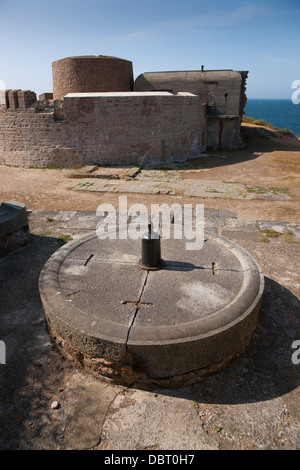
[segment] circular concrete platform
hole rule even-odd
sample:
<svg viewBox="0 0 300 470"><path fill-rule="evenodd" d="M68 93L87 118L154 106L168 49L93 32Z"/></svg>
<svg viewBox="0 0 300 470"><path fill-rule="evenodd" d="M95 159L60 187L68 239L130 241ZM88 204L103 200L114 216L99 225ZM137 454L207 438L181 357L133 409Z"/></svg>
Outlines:
<svg viewBox="0 0 300 470"><path fill-rule="evenodd" d="M41 297L50 333L64 355L103 377L119 384L142 388L175 387L194 383L206 374L217 371L244 352L255 330L264 284L264 278L255 260L242 248L231 241L219 236L207 236L202 249L198 251L186 251L185 240L161 240L161 251L165 266L157 271L145 271L138 266L141 250L141 240L123 239L101 240L92 232L60 248L48 261L41 272L39 284Z"/></svg>

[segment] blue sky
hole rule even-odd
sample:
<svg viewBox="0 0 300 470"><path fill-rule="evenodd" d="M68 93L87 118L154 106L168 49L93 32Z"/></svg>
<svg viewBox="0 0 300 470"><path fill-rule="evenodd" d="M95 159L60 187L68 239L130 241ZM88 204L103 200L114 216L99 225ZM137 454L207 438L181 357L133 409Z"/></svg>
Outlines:
<svg viewBox="0 0 300 470"><path fill-rule="evenodd" d="M216 0L212 1L194 0L84 0L0 0L0 41L0 85L5 83L6 88L30 89L39 94L52 90L52 62L65 57L79 55L112 55L133 61L134 77L145 71L175 70L199 70L203 64L206 69L250 70L247 85L247 98L290 98L292 93L292 81L300 79L300 0Z"/></svg>

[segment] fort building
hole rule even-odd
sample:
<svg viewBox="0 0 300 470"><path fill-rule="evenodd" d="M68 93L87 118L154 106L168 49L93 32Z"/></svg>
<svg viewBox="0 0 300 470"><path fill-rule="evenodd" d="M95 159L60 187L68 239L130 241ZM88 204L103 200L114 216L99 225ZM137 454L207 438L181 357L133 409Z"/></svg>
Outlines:
<svg viewBox="0 0 300 470"><path fill-rule="evenodd" d="M130 61L114 57L102 56L85 56L81 57L70 57L59 60L52 63L53 88L53 100L61 99L69 93L96 92L124 92L133 90L133 67Z"/></svg>
<svg viewBox="0 0 300 470"><path fill-rule="evenodd" d="M246 102L246 80L248 72L237 72L230 70L204 70L203 66L200 71L154 72L143 73L134 80L132 62L114 57L102 56L68 57L52 63L53 91L44 93L37 98L36 93L30 90L4 90L0 97L0 163L25 167L34 166L43 167L52 166L69 167L80 164L138 165L147 162L183 161L199 155L209 147L215 149L219 148L238 149L240 142L240 124Z"/></svg>

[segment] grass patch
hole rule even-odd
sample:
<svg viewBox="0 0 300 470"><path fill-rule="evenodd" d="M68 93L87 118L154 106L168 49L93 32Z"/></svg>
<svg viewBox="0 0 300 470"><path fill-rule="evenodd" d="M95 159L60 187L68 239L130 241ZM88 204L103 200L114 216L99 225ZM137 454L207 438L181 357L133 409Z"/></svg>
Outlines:
<svg viewBox="0 0 300 470"><path fill-rule="evenodd" d="M265 121L261 119L257 119L259 120L254 120L251 122L255 125L262 126L267 126L268 123Z"/></svg>
<svg viewBox="0 0 300 470"><path fill-rule="evenodd" d="M251 117L244 116L242 119L242 122L245 123L249 123L254 125L266 127L272 130L279 130L273 124L266 121L262 119L255 119Z"/></svg>
<svg viewBox="0 0 300 470"><path fill-rule="evenodd" d="M292 235L290 231L287 231L282 233L275 230L263 229L261 229L260 232L265 234L266 236L261 239L260 238L260 242L268 243L270 242L270 238L277 238L281 237L282 241L286 242L287 243L300 243L292 238Z"/></svg>
<svg viewBox="0 0 300 470"><path fill-rule="evenodd" d="M61 246L67 243L68 242L73 240L72 236L68 234L64 235L62 235L57 238L57 241L60 246Z"/></svg>
<svg viewBox="0 0 300 470"><path fill-rule="evenodd" d="M204 192L215 193L224 193L221 191L219 191L215 189L211 189L213 190L207 190Z"/></svg>
<svg viewBox="0 0 300 470"><path fill-rule="evenodd" d="M282 236L282 240L287 243L299 243L299 242L293 239L290 231L286 231L288 232L284 232Z"/></svg>
<svg viewBox="0 0 300 470"><path fill-rule="evenodd" d="M215 430L217 433L221 433L223 429L221 426L215 426Z"/></svg>
<svg viewBox="0 0 300 470"><path fill-rule="evenodd" d="M277 238L281 236L282 234L282 233L275 230L263 229L262 229L259 231L263 233L269 238Z"/></svg>
<svg viewBox="0 0 300 470"><path fill-rule="evenodd" d="M88 182L84 183L79 183L78 186L81 187L89 187L95 184L93 183Z"/></svg>
<svg viewBox="0 0 300 470"><path fill-rule="evenodd" d="M262 119L257 119L259 120L255 120L251 123L258 126L262 126L267 128L271 130L278 130L272 123L268 123L268 122Z"/></svg>
<svg viewBox="0 0 300 470"><path fill-rule="evenodd" d="M254 118L246 116L243 116L242 121L242 122L247 123L253 123L254 119Z"/></svg>
<svg viewBox="0 0 300 470"><path fill-rule="evenodd" d="M271 242L270 241L267 237L264 237L260 239L260 242L267 243Z"/></svg>
<svg viewBox="0 0 300 470"><path fill-rule="evenodd" d="M46 222L49 223L53 222L55 220L53 218L47 217Z"/></svg>
<svg viewBox="0 0 300 470"><path fill-rule="evenodd" d="M268 189L266 187L260 186L251 187L247 185L245 185L245 188L248 193L263 194L264 194L268 193Z"/></svg>
<svg viewBox="0 0 300 470"><path fill-rule="evenodd" d="M272 187L268 189L270 190L268 191L271 191L274 195L275 193L275 195L279 193L288 194L290 193L290 189L287 187L281 187L283 188L276 187Z"/></svg>
<svg viewBox="0 0 300 470"><path fill-rule="evenodd" d="M251 187L245 184L245 188L248 193L262 194L266 194L271 192L273 195L277 195L278 193L289 194L290 189L287 187L280 188L278 187L272 187L268 188L263 186L257 186Z"/></svg>

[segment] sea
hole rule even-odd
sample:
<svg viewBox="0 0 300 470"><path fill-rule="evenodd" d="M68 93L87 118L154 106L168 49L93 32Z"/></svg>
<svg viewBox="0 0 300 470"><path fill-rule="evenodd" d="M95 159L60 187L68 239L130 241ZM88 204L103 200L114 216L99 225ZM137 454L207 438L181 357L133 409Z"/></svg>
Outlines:
<svg viewBox="0 0 300 470"><path fill-rule="evenodd" d="M279 129L290 129L295 135L300 137L300 104L294 104L291 99L248 99L245 109L245 116L254 118L256 120L261 119L271 124Z"/></svg>

